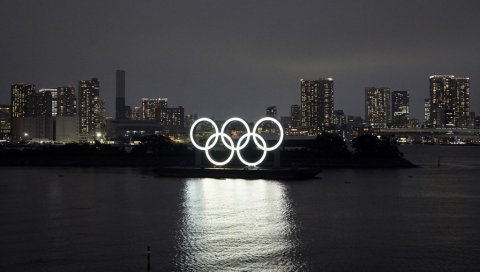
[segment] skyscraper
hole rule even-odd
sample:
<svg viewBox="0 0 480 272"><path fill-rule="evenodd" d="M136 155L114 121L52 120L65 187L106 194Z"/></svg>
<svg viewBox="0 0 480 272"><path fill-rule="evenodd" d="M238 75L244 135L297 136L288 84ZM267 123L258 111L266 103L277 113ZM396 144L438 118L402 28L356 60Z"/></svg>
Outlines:
<svg viewBox="0 0 480 272"><path fill-rule="evenodd" d="M36 115L36 94L35 85L31 84L29 85L21 83L11 85L11 108L12 118L19 117L27 117Z"/></svg>
<svg viewBox="0 0 480 272"><path fill-rule="evenodd" d="M125 104L125 71L121 70L116 70L116 120L123 120L127 119L127 116Z"/></svg>
<svg viewBox="0 0 480 272"><path fill-rule="evenodd" d="M424 101L424 126L427 127L431 127L431 120L430 116L431 110L430 111L431 106L431 102L430 98L425 98Z"/></svg>
<svg viewBox="0 0 480 272"><path fill-rule="evenodd" d="M390 121L390 100L391 102L390 89L387 87L383 87L379 88L373 87L366 87L365 90L365 121L369 124L374 128L387 128Z"/></svg>
<svg viewBox="0 0 480 272"><path fill-rule="evenodd" d="M392 91L392 126L398 128L403 128L407 127L409 118L409 91Z"/></svg>
<svg viewBox="0 0 480 272"><path fill-rule="evenodd" d="M55 89L46 89L44 88L39 90L37 94L36 111L36 115L39 116L44 116L49 117L56 116L57 112L57 90Z"/></svg>
<svg viewBox="0 0 480 272"><path fill-rule="evenodd" d="M90 80L81 80L79 83L79 96L80 106L79 110L80 124L80 133L84 136L91 137L96 135L96 133L100 132L102 128L103 118L103 102L100 98L99 87L99 82L97 78L93 78Z"/></svg>
<svg viewBox="0 0 480 272"><path fill-rule="evenodd" d="M68 87L58 87L57 90L57 116L76 116L77 114L77 99L75 95L75 88L70 86Z"/></svg>
<svg viewBox="0 0 480 272"><path fill-rule="evenodd" d="M293 104L295 105L291 105L290 110L290 127L293 128L299 128L301 125L301 112L300 107L301 106Z"/></svg>
<svg viewBox="0 0 480 272"><path fill-rule="evenodd" d="M318 80L301 80L301 124L304 129L308 130L309 134L318 134L332 124L332 119L334 107L334 82L332 78L322 78Z"/></svg>
<svg viewBox="0 0 480 272"><path fill-rule="evenodd" d="M431 126L436 127L454 126L457 127L467 127L469 122L470 114L470 104L469 100L470 96L469 89L469 77L456 77L453 75L433 75L429 77L430 85L430 120L429 122Z"/></svg>

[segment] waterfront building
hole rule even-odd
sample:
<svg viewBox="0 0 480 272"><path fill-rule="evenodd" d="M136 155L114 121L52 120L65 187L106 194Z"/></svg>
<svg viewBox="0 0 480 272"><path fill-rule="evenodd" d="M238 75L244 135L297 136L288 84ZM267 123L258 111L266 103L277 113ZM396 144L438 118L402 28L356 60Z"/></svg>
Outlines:
<svg viewBox="0 0 480 272"><path fill-rule="evenodd" d="M116 106L115 110L116 112L115 119L118 120L124 120L128 119L128 116L126 110L127 110L125 106L125 71L121 70L116 70Z"/></svg>
<svg viewBox="0 0 480 272"><path fill-rule="evenodd" d="M10 105L0 105L0 135L10 134L11 132L11 109Z"/></svg>
<svg viewBox="0 0 480 272"><path fill-rule="evenodd" d="M39 89L39 91L37 95L37 109L38 107L37 115L42 116L53 116L53 117L57 116L58 106L58 93L57 89L53 89L41 88L43 89Z"/></svg>
<svg viewBox="0 0 480 272"><path fill-rule="evenodd" d="M299 105L293 104L295 105L291 105L290 110L290 128L293 128L297 129L301 127L301 110Z"/></svg>
<svg viewBox="0 0 480 272"><path fill-rule="evenodd" d="M103 102L100 98L100 86L99 82L97 78L93 78L89 80L83 80L79 81L79 112L80 132L81 136L85 139L90 139L96 135L97 133L101 133L104 120L104 106Z"/></svg>
<svg viewBox="0 0 480 272"><path fill-rule="evenodd" d="M404 128L408 126L409 114L409 91L394 91L391 93L392 105L392 127L399 128Z"/></svg>
<svg viewBox="0 0 480 272"><path fill-rule="evenodd" d="M36 95L36 112L35 116L46 116L50 117L55 116L57 111L56 104L56 93L57 93L56 89L40 89L38 93ZM55 97L55 108L54 105L54 95Z"/></svg>
<svg viewBox="0 0 480 272"><path fill-rule="evenodd" d="M374 128L387 128L390 123L391 118L390 115L391 97L390 92L390 88L386 87L377 88L375 87L366 87L365 90L365 119L366 123Z"/></svg>
<svg viewBox="0 0 480 272"><path fill-rule="evenodd" d="M167 108L168 106L168 99L166 98L142 98L141 105L141 110L142 120L148 120L160 122L160 120L162 116L161 110Z"/></svg>
<svg viewBox="0 0 480 272"><path fill-rule="evenodd" d="M308 130L308 134L313 135L320 133L332 124L332 119L334 107L334 80L331 78L322 78L318 80L301 80L301 126L306 130Z"/></svg>
<svg viewBox="0 0 480 272"><path fill-rule="evenodd" d="M57 116L77 116L77 99L75 93L75 88L71 86L65 86L63 87L58 87L57 90Z"/></svg>
<svg viewBox="0 0 480 272"><path fill-rule="evenodd" d="M163 130L163 131L169 133L178 132L184 129L184 120L185 122L184 113L184 108L181 106L174 108L162 108L157 112L160 116L156 119L160 121L161 126L162 124Z"/></svg>
<svg viewBox="0 0 480 272"><path fill-rule="evenodd" d="M424 101L424 126L426 127L430 127L433 125L429 122L431 121L430 116L431 109L430 111L431 106L431 102L430 98L425 98Z"/></svg>
<svg viewBox="0 0 480 272"><path fill-rule="evenodd" d="M430 85L430 105L429 124L433 127L445 127L450 126L463 128L468 127L470 115L470 104L469 77L457 77L453 75L433 75L429 77Z"/></svg>
<svg viewBox="0 0 480 272"><path fill-rule="evenodd" d="M11 85L11 110L12 118L19 117L35 116L36 112L36 89L34 84L28 84L18 83Z"/></svg>

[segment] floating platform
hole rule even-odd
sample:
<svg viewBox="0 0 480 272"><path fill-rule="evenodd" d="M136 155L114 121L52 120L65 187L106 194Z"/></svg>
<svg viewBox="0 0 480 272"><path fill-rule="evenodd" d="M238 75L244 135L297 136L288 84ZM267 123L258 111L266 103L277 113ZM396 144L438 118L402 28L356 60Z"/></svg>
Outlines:
<svg viewBox="0 0 480 272"><path fill-rule="evenodd" d="M256 179L279 180L303 180L315 178L322 170L318 168L300 168L302 167L294 168L211 168L189 167L157 167L155 170L158 175L162 177L194 178L209 178L224 179L228 178L235 179Z"/></svg>

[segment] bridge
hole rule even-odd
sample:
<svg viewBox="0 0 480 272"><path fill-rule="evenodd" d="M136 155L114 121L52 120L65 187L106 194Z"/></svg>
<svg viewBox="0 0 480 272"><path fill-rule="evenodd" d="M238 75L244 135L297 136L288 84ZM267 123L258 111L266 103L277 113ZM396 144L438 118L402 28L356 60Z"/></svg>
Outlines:
<svg viewBox="0 0 480 272"><path fill-rule="evenodd" d="M480 129L458 128L382 128L380 129L374 129L373 132L377 135L394 136L398 138L412 138L416 140L419 140L427 138L436 139L454 138L467 141L471 141L480 142Z"/></svg>

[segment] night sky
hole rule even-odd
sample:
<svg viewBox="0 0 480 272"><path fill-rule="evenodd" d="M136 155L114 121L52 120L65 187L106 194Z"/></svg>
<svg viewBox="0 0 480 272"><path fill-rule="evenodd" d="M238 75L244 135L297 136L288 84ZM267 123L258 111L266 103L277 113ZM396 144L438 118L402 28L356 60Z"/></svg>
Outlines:
<svg viewBox="0 0 480 272"><path fill-rule="evenodd" d="M347 114L364 115L364 88L368 86L387 86L394 90L410 90L413 117L423 119L423 99L428 96L428 76L434 74L451 74L471 77L471 108L480 115L480 91L478 83L480 76L480 1L239 1L220 0L216 1L30 1L2 0L0 7L0 104L8 104L10 100L10 85L15 82L34 83L39 89L67 85L78 87L78 80L99 77L101 85L101 95L107 102L107 115L114 116L115 69L126 70L127 104L136 107L142 97L168 97L170 106L184 106L187 113L197 113L201 116L214 116L221 119L236 115L254 120L264 115L266 106L277 105L280 115L288 115L290 104L300 104L300 79L316 79L320 77L333 77L335 81L335 108L344 110Z"/></svg>

